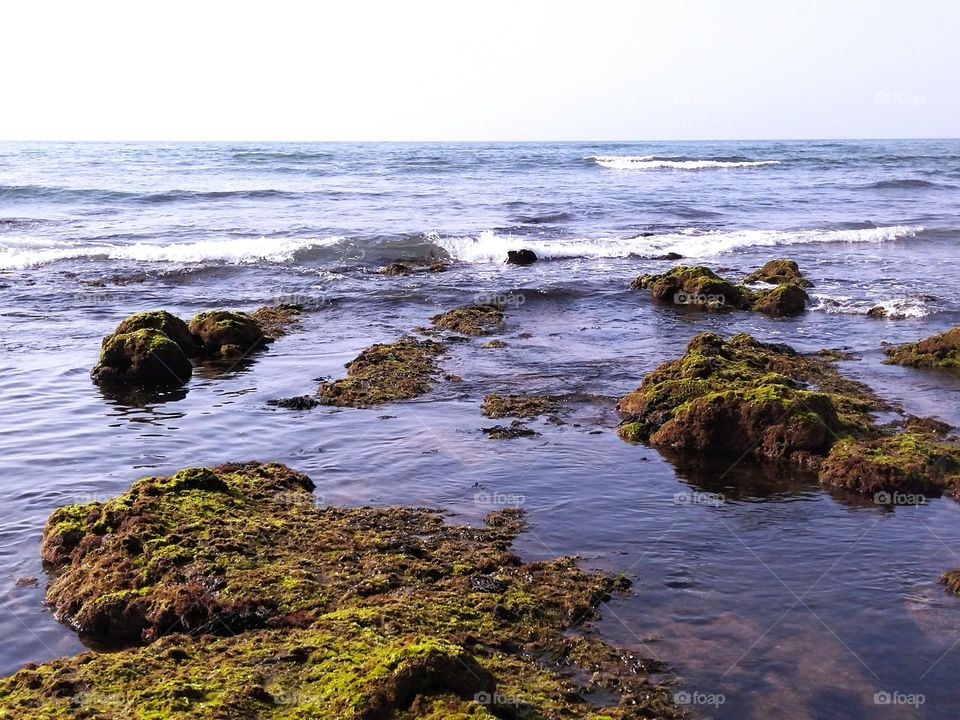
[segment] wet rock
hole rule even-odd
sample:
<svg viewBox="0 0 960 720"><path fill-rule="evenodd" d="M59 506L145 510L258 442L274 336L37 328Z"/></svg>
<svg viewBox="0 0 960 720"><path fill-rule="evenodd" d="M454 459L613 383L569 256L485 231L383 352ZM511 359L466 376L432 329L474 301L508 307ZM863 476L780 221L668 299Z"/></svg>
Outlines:
<svg viewBox="0 0 960 720"><path fill-rule="evenodd" d="M299 411L311 409L320 405L320 401L313 397L308 395L268 400L266 404L269 406Z"/></svg>
<svg viewBox="0 0 960 720"><path fill-rule="evenodd" d="M960 369L960 327L956 327L944 333L930 337L922 341L884 348L888 357L884 362L913 367L924 367L954 369Z"/></svg>
<svg viewBox="0 0 960 720"><path fill-rule="evenodd" d="M534 251L527 249L521 249L519 250L509 250L508 252L507 263L517 265L530 265L538 261L538 256Z"/></svg>
<svg viewBox="0 0 960 720"><path fill-rule="evenodd" d="M206 353L227 356L243 355L264 345L270 340L258 323L247 313L222 310L213 310L198 314L189 323L190 332L201 339Z"/></svg>
<svg viewBox="0 0 960 720"><path fill-rule="evenodd" d="M776 285L791 283L803 288L811 287L812 283L804 277L795 261L786 259L775 259L767 262L758 270L747 276L746 282L750 283L759 282L764 282Z"/></svg>
<svg viewBox="0 0 960 720"><path fill-rule="evenodd" d="M432 324L436 327L454 331L466 335L476 336L489 335L502 329L504 314L503 308L499 305L493 304L469 304L431 317Z"/></svg>
<svg viewBox="0 0 960 720"><path fill-rule="evenodd" d="M481 412L487 417L496 419L510 417L529 418L556 412L559 407L558 401L554 398L547 396L512 394L505 395L497 394L490 394L484 397Z"/></svg>
<svg viewBox="0 0 960 720"><path fill-rule="evenodd" d="M44 530L42 554L54 574L47 598L59 617L120 647L116 652L92 653L28 666L0 682L0 717L22 717L75 718L81 703L91 716L113 716L118 707L133 707L143 717L273 718L288 714L356 720L425 717L504 717L494 693L521 698L530 717L582 717L586 696L602 687L591 679L574 688L565 673L598 674L609 691L593 709L601 717L680 717L667 688L652 685L646 674L664 669L653 660L624 663L625 651L605 645L595 635L571 636L566 631L595 617L599 603L624 586L611 576L581 571L571 557L524 563L509 549L524 520L514 509L489 514L485 528L448 526L439 512L406 508L336 508L315 506L308 477L277 464L246 463L183 470L172 476L143 478L114 500L58 509ZM537 660L549 651L563 658L563 673Z"/></svg>
<svg viewBox="0 0 960 720"><path fill-rule="evenodd" d="M788 282L780 285L773 289L756 291L756 297L748 309L775 317L791 316L800 315L805 311L809 296L802 288L792 282Z"/></svg>
<svg viewBox="0 0 960 720"><path fill-rule="evenodd" d="M300 304L285 303L277 305L260 307L249 315L259 327L262 333L269 338L275 339L286 335L299 323L303 308Z"/></svg>
<svg viewBox="0 0 960 720"><path fill-rule="evenodd" d="M669 452L694 452L706 455L750 457L759 461L784 460L818 471L820 483L863 493L903 491L935 495L952 490L960 481L960 445L937 420L913 418L898 425L878 425L872 417L876 411L891 408L864 385L842 378L828 359L801 356L787 345L762 343L743 333L726 340L710 332L693 337L683 358L665 363L645 377L640 387L620 400L618 408L626 417L618 430L624 439L645 442Z"/></svg>
<svg viewBox="0 0 960 720"><path fill-rule="evenodd" d="M159 330L145 328L128 332L111 334L104 339L98 362L91 371L91 378L98 384L112 386L179 386L187 382L192 374L192 364L179 345Z"/></svg>
<svg viewBox="0 0 960 720"><path fill-rule="evenodd" d="M142 329L151 329L160 331L177 344L187 357L195 357L202 352L200 339L193 335L184 321L163 309L135 314L128 317L121 322L114 331L114 334L123 334Z"/></svg>
<svg viewBox="0 0 960 720"><path fill-rule="evenodd" d="M409 266L400 262L393 262L383 268L382 273L386 275L391 275L395 276L400 275L406 275L410 274L411 270Z"/></svg>
<svg viewBox="0 0 960 720"><path fill-rule="evenodd" d="M366 349L346 366L347 378L324 383L319 388L318 394L321 404L363 408L382 404L387 402L417 397L429 391L434 377L439 371L436 359L447 350L445 346L435 341L404 338L392 344L376 344Z"/></svg>
<svg viewBox="0 0 960 720"><path fill-rule="evenodd" d="M481 429L482 432L487 435L489 439L502 440L516 439L526 437L534 437L540 435L536 431L523 425L519 420L515 420L508 426L502 425L498 425Z"/></svg>
<svg viewBox="0 0 960 720"><path fill-rule="evenodd" d="M683 259L684 256L678 253L674 252L670 252L656 257L653 259L659 260L674 261L678 260ZM648 233L651 235L654 233Z"/></svg>
<svg viewBox="0 0 960 720"><path fill-rule="evenodd" d="M635 289L648 288L655 299L680 305L688 305L708 310L733 309L747 309L753 296L746 288L738 287L720 277L710 269L702 266L688 266L680 265L663 274L648 274L640 276L631 282L630 286Z"/></svg>
<svg viewBox="0 0 960 720"><path fill-rule="evenodd" d="M481 344L481 349L501 349L507 347L508 345L507 343L501 340L491 340Z"/></svg>
<svg viewBox="0 0 960 720"><path fill-rule="evenodd" d="M883 306L879 305L871 308L866 313L868 317L877 319L888 318L888 310Z"/></svg>

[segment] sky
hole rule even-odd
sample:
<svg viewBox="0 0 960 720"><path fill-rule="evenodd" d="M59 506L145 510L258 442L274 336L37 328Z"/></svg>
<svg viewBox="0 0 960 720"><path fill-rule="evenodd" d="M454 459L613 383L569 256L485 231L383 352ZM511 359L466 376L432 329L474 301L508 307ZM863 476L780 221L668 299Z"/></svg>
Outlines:
<svg viewBox="0 0 960 720"><path fill-rule="evenodd" d="M525 0L268 1L168 0L58 2L34 0L0 4L0 140L635 140L960 137L960 0L584 0L580 2Z"/></svg>

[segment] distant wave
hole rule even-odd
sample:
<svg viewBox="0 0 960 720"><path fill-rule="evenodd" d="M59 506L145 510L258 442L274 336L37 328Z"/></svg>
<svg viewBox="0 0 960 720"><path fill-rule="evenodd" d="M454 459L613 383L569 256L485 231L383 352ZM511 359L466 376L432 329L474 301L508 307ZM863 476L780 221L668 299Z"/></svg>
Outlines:
<svg viewBox="0 0 960 720"><path fill-rule="evenodd" d="M265 188L207 191L174 189L165 191L143 193L121 190L90 188L75 188L35 185L0 185L0 200L50 200L66 202L88 201L93 202L125 202L153 204L182 201L203 201L235 198L242 199L255 199L278 198L294 199L302 196L302 193L291 192Z"/></svg>
<svg viewBox="0 0 960 720"><path fill-rule="evenodd" d="M637 170L666 169L696 170L700 169L754 167L780 164L779 160L752 160L745 158L713 158L707 159L676 157L637 156L591 156L587 158L602 167L612 169L633 169Z"/></svg>
<svg viewBox="0 0 960 720"><path fill-rule="evenodd" d="M907 179L887 180L876 182L867 187L874 189L902 189L929 188L938 187L937 183L932 182L920 179Z"/></svg>
<svg viewBox="0 0 960 720"><path fill-rule="evenodd" d="M192 263L215 262L230 264L249 264L259 262L289 262L295 260L300 252L314 248L334 246L344 239L340 237L317 239L282 239L261 237L202 241L161 245L145 243L123 244L59 243L37 238L7 238L0 242L0 269L19 269L37 266L68 259L97 258L158 263Z"/></svg>
<svg viewBox="0 0 960 720"><path fill-rule="evenodd" d="M866 229L781 231L775 230L703 231L695 230L621 238L585 238L557 240L538 240L486 231L476 236L450 237L433 233L427 237L429 242L441 248L456 260L475 263L502 262L507 256L507 251L525 248L533 250L542 258L592 258L655 257L668 253L678 253L686 257L708 257L750 247L768 247L813 243L848 242L882 242L912 237L923 230L923 226L892 226Z"/></svg>

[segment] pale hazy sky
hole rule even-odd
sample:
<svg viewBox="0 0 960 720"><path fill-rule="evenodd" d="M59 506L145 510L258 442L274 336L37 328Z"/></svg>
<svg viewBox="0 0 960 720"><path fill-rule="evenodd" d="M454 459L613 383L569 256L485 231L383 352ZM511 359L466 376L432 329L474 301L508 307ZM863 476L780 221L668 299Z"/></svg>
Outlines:
<svg viewBox="0 0 960 720"><path fill-rule="evenodd" d="M199 0L58 2L27 0L0 4L0 139L443 140L622 140L769 138L960 137L960 0L683 0L485 1L349 0L334 3L278 0L252 2Z"/></svg>

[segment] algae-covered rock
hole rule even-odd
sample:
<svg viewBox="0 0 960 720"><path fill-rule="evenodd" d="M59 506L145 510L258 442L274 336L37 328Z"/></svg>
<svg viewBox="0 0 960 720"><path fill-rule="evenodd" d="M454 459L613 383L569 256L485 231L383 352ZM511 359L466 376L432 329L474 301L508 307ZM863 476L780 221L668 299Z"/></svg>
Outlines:
<svg viewBox="0 0 960 720"><path fill-rule="evenodd" d="M864 385L843 378L828 359L802 356L788 346L761 342L743 333L726 341L713 333L702 333L691 339L684 357L663 364L645 377L640 387L620 400L617 408L626 416L618 431L623 439L648 443L668 451L683 451L759 460L784 460L818 470L820 483L863 493L902 491L939 495L960 483L960 445L937 420L913 418L898 425L877 425L871 413L891 408Z"/></svg>
<svg viewBox="0 0 960 720"><path fill-rule="evenodd" d="M469 304L434 316L430 319L434 326L454 331L466 335L477 336L488 335L498 331L502 328L504 316L503 308L496 304Z"/></svg>
<svg viewBox="0 0 960 720"><path fill-rule="evenodd" d="M747 276L746 282L750 283L759 282L764 282L776 285L791 283L804 288L812 287L812 283L804 277L795 261L787 259L776 259L767 262L759 269Z"/></svg>
<svg viewBox="0 0 960 720"><path fill-rule="evenodd" d="M797 283L791 280L783 282L773 289L753 290L743 285L736 285L722 278L708 267L679 265L665 273L641 275L632 281L630 286L635 289L645 288L650 290L653 297L658 300L708 310L747 310L764 313L775 317L802 314L810 297Z"/></svg>
<svg viewBox="0 0 960 720"><path fill-rule="evenodd" d="M32 665L0 681L0 717L323 718L498 718L519 717L602 718L679 717L665 688L652 685L646 677L663 667L606 645L582 628L610 593L627 586L621 579L580 570L571 557L524 564L509 548L513 537L522 530L522 514L512 509L490 514L485 528L447 526L439 512L406 508L328 508L314 505L310 478L278 464L245 463L183 470L170 477L145 477L112 501L65 507L53 513L44 531L43 556L55 575L47 597L60 617L114 645L150 644ZM591 706L584 695L603 689L603 703Z"/></svg>
<svg viewBox="0 0 960 720"><path fill-rule="evenodd" d="M646 288L650 290L653 297L658 300L670 302L680 305L690 305L710 310L719 309L745 309L749 306L751 295L748 289L736 286L720 277L707 267L679 265L662 274L648 274L637 277L629 286L636 289Z"/></svg>
<svg viewBox="0 0 960 720"><path fill-rule="evenodd" d="M804 289L792 282L786 282L772 289L756 291L755 298L752 302L749 309L753 311L776 317L800 315L805 311L809 296Z"/></svg>
<svg viewBox="0 0 960 720"><path fill-rule="evenodd" d="M363 408L397 400L414 398L429 391L433 378L438 371L437 358L445 352L445 346L435 341L404 338L392 344L376 344L364 350L352 361L346 365L347 377L321 385L317 394L323 404Z"/></svg>
<svg viewBox="0 0 960 720"><path fill-rule="evenodd" d="M885 362L913 367L924 367L954 369L960 369L960 327L956 327L944 333L933 336L917 342L885 348L885 352L889 356Z"/></svg>
<svg viewBox="0 0 960 720"><path fill-rule="evenodd" d="M269 338L275 339L288 334L293 327L299 324L303 308L300 304L283 303L278 305L261 307L251 312L250 316L259 327L262 333Z"/></svg>
<svg viewBox="0 0 960 720"><path fill-rule="evenodd" d="M530 265L536 263L539 259L536 253L529 249L522 249L518 250L508 250L506 263L516 265Z"/></svg>
<svg viewBox="0 0 960 720"><path fill-rule="evenodd" d="M119 386L135 385L140 386L176 386L184 384L192 375L192 364L179 345L158 329L143 328L128 332L111 334L104 339L98 362L90 372L94 382L104 385Z"/></svg>
<svg viewBox="0 0 960 720"><path fill-rule="evenodd" d="M528 418L556 412L559 406L558 401L554 398L547 396L512 394L505 395L499 394L490 394L484 397L481 409L482 414L491 418L519 417Z"/></svg>
<svg viewBox="0 0 960 720"><path fill-rule="evenodd" d="M198 314L189 323L190 332L202 340L206 353L228 356L243 355L270 341L258 323L247 313L222 310L213 310Z"/></svg>
<svg viewBox="0 0 960 720"><path fill-rule="evenodd" d="M139 313L126 318L115 329L114 334L122 334L145 328L159 330L179 346L186 357L194 357L201 352L200 340L191 333L187 324L183 320L164 310L151 311Z"/></svg>

